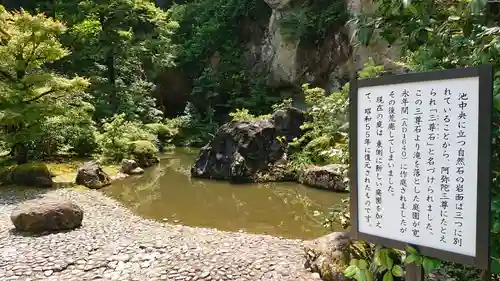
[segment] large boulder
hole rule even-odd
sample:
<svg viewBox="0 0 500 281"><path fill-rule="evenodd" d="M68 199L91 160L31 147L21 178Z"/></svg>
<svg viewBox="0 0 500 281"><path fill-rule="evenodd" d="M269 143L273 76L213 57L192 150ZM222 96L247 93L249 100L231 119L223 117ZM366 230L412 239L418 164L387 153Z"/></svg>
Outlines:
<svg viewBox="0 0 500 281"><path fill-rule="evenodd" d="M195 164L191 170L191 175L194 177L224 180L228 180L232 182L249 182L254 181L255 174L266 170L285 156L287 141L300 136L300 127L305 119L305 114L301 111L295 108L290 107L276 112L272 117L266 120L246 121L232 121L223 125L218 131L212 141L203 147L200 152Z"/></svg>
<svg viewBox="0 0 500 281"><path fill-rule="evenodd" d="M339 164L331 164L324 166L315 166L309 167L300 172L298 180L302 184L323 189L335 191L345 191L347 187L347 172L348 166Z"/></svg>
<svg viewBox="0 0 500 281"><path fill-rule="evenodd" d="M34 233L39 233L49 231L57 231L74 229L81 226L83 218L83 212L81 208L72 202L66 201L50 201L43 199L29 201L15 208L11 214L10 218L16 229L23 231Z"/></svg>
<svg viewBox="0 0 500 281"><path fill-rule="evenodd" d="M123 159L121 163L121 167L119 172L125 174L132 175L136 174L140 174L144 173L144 170L140 167L139 166L135 160L125 159Z"/></svg>
<svg viewBox="0 0 500 281"><path fill-rule="evenodd" d="M107 173L103 171L102 167L100 166L99 162L95 161L90 161L85 163L80 167L78 168L76 177L75 182L76 184L85 186L91 188L96 189L101 188L111 183L111 179Z"/></svg>
<svg viewBox="0 0 500 281"><path fill-rule="evenodd" d="M5 179L5 183L25 186L36 187L52 187L53 184L52 175L46 165L42 163L34 162L36 163L28 163L19 165L12 169L8 174Z"/></svg>
<svg viewBox="0 0 500 281"><path fill-rule="evenodd" d="M339 281L350 280L343 275L345 268L349 265L350 259L350 250L351 240L348 233L342 232L335 232L325 236L309 241L304 242L304 249L306 261L305 266L308 269L319 274L324 281Z"/></svg>

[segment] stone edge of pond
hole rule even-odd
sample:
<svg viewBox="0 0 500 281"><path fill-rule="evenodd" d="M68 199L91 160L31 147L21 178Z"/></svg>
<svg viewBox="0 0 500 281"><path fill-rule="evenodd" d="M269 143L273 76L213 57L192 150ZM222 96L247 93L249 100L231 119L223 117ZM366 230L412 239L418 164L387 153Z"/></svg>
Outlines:
<svg viewBox="0 0 500 281"><path fill-rule="evenodd" d="M78 196L87 196L87 198L92 200L98 205L102 204L115 209L118 208L121 214L119 215L127 216L135 220L141 221L150 225L167 228L175 228L185 230L192 232L200 231L207 232L215 232L223 234L244 235L259 237L264 237L282 240L292 241L300 243L309 240L294 238L290 238L267 234L261 234L246 232L222 230L215 228L184 225L181 223L176 223L164 222L144 217L134 213L134 212L123 203L118 200L107 195L103 192L99 190L95 190L78 186L69 188L50 188L44 189L14 186L13 185L0 187L0 205L19 205L26 201L39 199L47 197L44 194L55 193L69 193L78 194L74 203L79 204L78 200ZM33 198L18 199L23 196L37 196ZM17 202L11 202L15 196ZM23 193L22 195L18 193Z"/></svg>

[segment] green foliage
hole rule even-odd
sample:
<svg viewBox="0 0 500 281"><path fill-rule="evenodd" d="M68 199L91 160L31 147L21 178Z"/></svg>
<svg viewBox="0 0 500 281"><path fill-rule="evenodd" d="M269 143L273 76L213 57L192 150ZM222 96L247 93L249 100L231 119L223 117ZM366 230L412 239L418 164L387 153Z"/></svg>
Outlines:
<svg viewBox="0 0 500 281"><path fill-rule="evenodd" d="M59 38L67 28L61 23L41 14L33 16L23 11L15 12L7 12L3 9L0 13L0 69L0 129L2 133L0 137L11 146L17 143L41 147L40 154L50 154L58 150L63 144L74 145L71 140L64 137L70 135L72 130L79 126L91 126L89 115L88 107L83 100L83 92L89 84L85 79L77 76L71 79L67 78L47 69L47 65L54 63L68 55L68 50L62 47Z"/></svg>
<svg viewBox="0 0 500 281"><path fill-rule="evenodd" d="M80 106L68 111L61 115L47 118L41 126L39 134L31 137L32 155L36 158L50 157L63 152L67 152L74 153L79 156L89 156L97 150L98 146L96 140L96 128L94 122L91 117L93 112L93 106L83 101Z"/></svg>
<svg viewBox="0 0 500 281"><path fill-rule="evenodd" d="M201 116L193 106L189 102L183 115L166 121L166 125L175 133L172 140L172 144L189 147L197 147L205 145L215 134L219 127L216 122L208 122L204 119Z"/></svg>
<svg viewBox="0 0 500 281"><path fill-rule="evenodd" d="M249 71L245 61L246 43L253 40L260 40L263 35L271 10L264 1L256 0L194 0L181 5L174 5L171 9L175 20L179 22L180 28L175 37L175 42L179 44L177 64L189 77L192 81L192 89L189 99L195 113L190 115L190 122L202 124L206 127L214 128L226 121L226 116L237 109L245 108L256 114L263 114L270 111L270 106L279 100L279 95L267 86L264 77L258 73Z"/></svg>
<svg viewBox="0 0 500 281"><path fill-rule="evenodd" d="M299 151L292 156L292 162L289 166L293 169L299 169L312 163L317 164L324 164L337 163L348 164L348 134L345 128L348 124L348 100L349 84L344 85L340 92L334 93L327 95L323 89L319 88L310 88L308 84L302 86L305 97L305 101L309 108L308 113L310 119L303 124L302 128L304 132L302 136L291 144L291 147ZM370 60L359 74L361 78L373 77L377 76L383 71L383 67L377 66Z"/></svg>
<svg viewBox="0 0 500 281"><path fill-rule="evenodd" d="M156 147L151 141L147 140L138 140L130 143L131 150L130 155L131 155L135 158L136 157L145 156L149 156L153 155L157 152L157 148Z"/></svg>
<svg viewBox="0 0 500 281"><path fill-rule="evenodd" d="M309 0L307 1L303 1L300 7L284 11L279 19L280 30L283 36L289 39L294 40L302 39L311 43L315 43L325 37L328 31L337 30L345 26L348 19L348 13L345 1L314 0Z"/></svg>
<svg viewBox="0 0 500 281"><path fill-rule="evenodd" d="M244 108L245 109L237 109L236 112L231 112L229 115L233 121L244 121L261 120L265 120L271 117L271 115L270 114L257 116L253 115L250 112L249 114L249 110Z"/></svg>
<svg viewBox="0 0 500 281"><path fill-rule="evenodd" d="M171 36L178 27L177 23L171 20L169 13L162 10L149 0L109 0L103 1L71 0L64 2L57 2L54 8L61 19L68 22L69 30L63 41L72 51L68 60L56 66L62 71L76 73L87 76L92 83L88 99L95 107L94 119L98 120L112 116L117 113L125 113L127 118L140 120L145 123L161 121L162 111L157 107L154 95L156 78L161 71L168 67L173 66L175 45L171 41Z"/></svg>
<svg viewBox="0 0 500 281"><path fill-rule="evenodd" d="M350 264L344 271L344 275L349 278L352 278L358 281L364 281L381 280L385 281L396 280L401 280L404 275L404 271L401 265L402 263L402 257L400 252L395 250L379 247L372 248L374 247L367 246L363 252L363 256L351 259Z"/></svg>
<svg viewBox="0 0 500 281"><path fill-rule="evenodd" d="M355 258L351 259L350 265L345 269L344 274L347 278L352 278L358 281L383 280L384 281L399 280L403 280L405 273L404 268L404 264L415 264L423 267L425 274L429 274L440 267L440 261L420 255L413 247L407 246L405 255L400 251L392 249L358 243L351 250Z"/></svg>
<svg viewBox="0 0 500 281"><path fill-rule="evenodd" d="M98 136L98 142L104 157L112 161L120 161L125 158L130 158L134 155L142 153L148 153L154 151L153 154L157 151L156 144L158 140L156 135L151 132L145 125L137 121L127 121L124 113L112 117L109 122L104 123L103 128L103 133Z"/></svg>
<svg viewBox="0 0 500 281"><path fill-rule="evenodd" d="M428 274L433 271L441 267L441 261L439 260L423 256L414 248L410 246L405 247L407 254L404 261L405 264L414 264L418 266L422 266L423 269L425 274Z"/></svg>
<svg viewBox="0 0 500 281"><path fill-rule="evenodd" d="M177 133L178 135L178 129L174 127L169 126L168 124L156 123L149 123L151 124L146 124L145 127L152 133L157 136L159 142L163 144L170 143L175 136Z"/></svg>

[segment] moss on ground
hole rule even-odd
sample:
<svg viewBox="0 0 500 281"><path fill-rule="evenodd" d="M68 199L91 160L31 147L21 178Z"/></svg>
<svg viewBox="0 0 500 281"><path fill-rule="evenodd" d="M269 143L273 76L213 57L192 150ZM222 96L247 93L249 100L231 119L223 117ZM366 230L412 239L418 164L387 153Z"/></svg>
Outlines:
<svg viewBox="0 0 500 281"><path fill-rule="evenodd" d="M41 163L34 162L36 165L41 164L45 164L53 176L53 180L56 187L68 187L80 189L85 188L74 184L76 176L77 169L85 162L91 159L73 159L69 158L62 161L52 161ZM11 168L16 167L11 162L5 159L0 159L0 163L6 163L6 165L0 165L0 184L3 178L7 175ZM110 176L116 175L120 167L120 164L108 164L106 163L101 165L104 171Z"/></svg>

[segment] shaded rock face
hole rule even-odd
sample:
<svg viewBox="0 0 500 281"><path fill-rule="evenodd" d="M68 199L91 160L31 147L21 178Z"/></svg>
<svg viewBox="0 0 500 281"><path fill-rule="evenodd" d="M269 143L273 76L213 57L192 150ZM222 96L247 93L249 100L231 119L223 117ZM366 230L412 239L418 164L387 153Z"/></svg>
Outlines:
<svg viewBox="0 0 500 281"><path fill-rule="evenodd" d="M110 184L111 180L108 174L104 172L100 164L96 161L90 161L85 163L80 167L78 168L76 177L75 182L76 184L85 186L90 188L97 189Z"/></svg>
<svg viewBox="0 0 500 281"><path fill-rule="evenodd" d="M12 170L6 177L5 182L9 184L21 185L25 186L38 187L52 187L53 183L51 174L49 170L45 164L41 163L28 163L19 165Z"/></svg>
<svg viewBox="0 0 500 281"><path fill-rule="evenodd" d="M245 121L234 121L224 124L219 130L212 141L202 148L194 166L191 168L191 175L194 177L224 180L228 180L235 183L252 182L257 172L267 170L269 166L283 159L286 150L287 140L300 136L300 126L305 121L305 116L303 112L294 108L289 108L276 112L269 120Z"/></svg>
<svg viewBox="0 0 500 281"><path fill-rule="evenodd" d="M349 42L348 30L343 26L330 28L326 35L317 42L310 42L304 39L282 36L287 33L281 26L281 20L297 12L297 6L301 6L300 2L288 0L263 0L271 10L267 23L266 31L259 42L247 42L247 64L260 71L267 77L268 85L274 87L293 85L299 87L304 83L310 83L316 86L331 88L331 84L336 85L338 80L347 74L345 66L351 53Z"/></svg>
<svg viewBox="0 0 500 281"><path fill-rule="evenodd" d="M314 187L336 191L346 191L347 186L345 180L347 177L347 170L348 166L339 164L331 164L324 166L316 166L310 167L300 172L298 180L302 184Z"/></svg>
<svg viewBox="0 0 500 281"><path fill-rule="evenodd" d="M342 232L335 232L314 240L304 242L304 249L306 261L305 266L308 269L319 274L324 281L337 281L350 280L344 276L343 272L350 262L350 257L349 250L351 243L348 233Z"/></svg>
<svg viewBox="0 0 500 281"><path fill-rule="evenodd" d="M49 231L57 231L74 229L82 225L81 224L83 219L83 211L80 207L73 203L68 201L50 201L41 199L43 200L33 200L25 203L17 207L11 214L10 218L16 229L23 231L34 233L39 233Z"/></svg>
<svg viewBox="0 0 500 281"><path fill-rule="evenodd" d="M127 159L123 159L121 163L121 167L119 172L126 174L132 175L135 174L140 174L144 173L144 170L140 167L138 165L136 161Z"/></svg>

